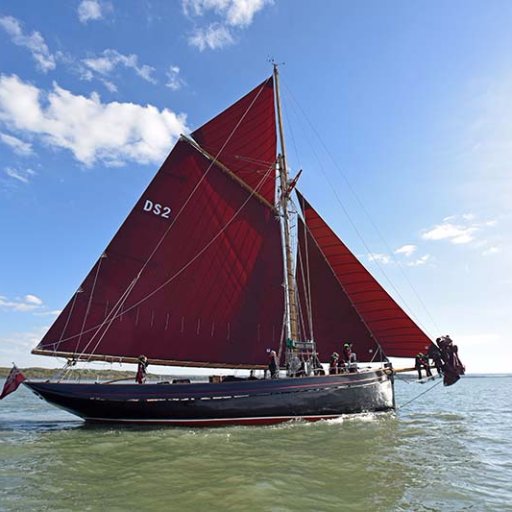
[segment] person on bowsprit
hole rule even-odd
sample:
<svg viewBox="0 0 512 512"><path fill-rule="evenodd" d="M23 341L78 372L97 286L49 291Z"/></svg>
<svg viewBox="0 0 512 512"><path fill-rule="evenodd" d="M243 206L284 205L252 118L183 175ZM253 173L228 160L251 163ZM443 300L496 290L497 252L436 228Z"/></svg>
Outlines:
<svg viewBox="0 0 512 512"><path fill-rule="evenodd" d="M453 341L449 335L445 335L438 339L438 345L441 352L444 363L445 363L443 368L444 372L444 386L450 386L459 380L461 375L465 375L465 368L458 355L458 347L453 342Z"/></svg>
<svg viewBox="0 0 512 512"><path fill-rule="evenodd" d="M140 355L138 361L138 366L136 376L136 383L141 384L145 383L147 374L148 361L146 356L142 355Z"/></svg>
<svg viewBox="0 0 512 512"><path fill-rule="evenodd" d="M342 362L345 368L351 373L357 372L357 355L353 352L352 347L352 343L346 343L343 345L342 358Z"/></svg>
<svg viewBox="0 0 512 512"><path fill-rule="evenodd" d="M416 355L415 360L415 367L418 372L418 379L420 380L422 379L422 375L421 370L424 369L426 374L426 377L432 377L432 374L430 368L428 356L427 356L421 352Z"/></svg>
<svg viewBox="0 0 512 512"><path fill-rule="evenodd" d="M429 358L433 360L434 365L437 371L438 375L442 375L444 364L442 356L441 351L436 344L432 342L428 349L427 354ZM438 338L436 341L440 339Z"/></svg>

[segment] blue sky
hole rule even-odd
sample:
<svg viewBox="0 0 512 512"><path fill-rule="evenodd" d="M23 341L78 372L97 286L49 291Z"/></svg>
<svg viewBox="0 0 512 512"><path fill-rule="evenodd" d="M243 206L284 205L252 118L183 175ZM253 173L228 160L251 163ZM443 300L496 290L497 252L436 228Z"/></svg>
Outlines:
<svg viewBox="0 0 512 512"><path fill-rule="evenodd" d="M171 148L179 134L194 129L270 75L269 56L280 62L290 168L304 170L299 186L346 243L431 336L448 333L458 342L462 358L471 372L509 372L512 293L512 60L512 3L505 1L339 1L245 0L119 1L1 0L0 11L0 365L56 365L56 360L28 355L89 270Z"/></svg>

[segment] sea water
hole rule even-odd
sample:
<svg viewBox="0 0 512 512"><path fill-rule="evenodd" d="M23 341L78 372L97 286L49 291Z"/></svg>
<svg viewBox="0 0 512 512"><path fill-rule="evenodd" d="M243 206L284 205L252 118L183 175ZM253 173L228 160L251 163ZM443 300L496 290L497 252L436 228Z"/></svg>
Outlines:
<svg viewBox="0 0 512 512"><path fill-rule="evenodd" d="M394 413L356 415L312 424L296 422L270 427L232 427L212 429L88 426L78 419L43 402L23 387L0 403L0 511L266 511L280 512L315 511L512 511L512 376L483 378L466 377L452 387L437 386ZM398 405L406 404L439 381L421 384L398 381L396 385Z"/></svg>

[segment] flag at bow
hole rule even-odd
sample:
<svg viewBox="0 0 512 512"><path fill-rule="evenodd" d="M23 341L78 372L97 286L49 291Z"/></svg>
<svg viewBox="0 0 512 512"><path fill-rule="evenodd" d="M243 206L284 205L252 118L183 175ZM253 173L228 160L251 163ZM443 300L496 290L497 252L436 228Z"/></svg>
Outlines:
<svg viewBox="0 0 512 512"><path fill-rule="evenodd" d="M7 396L9 394L15 391L19 386L26 378L22 372L14 365L10 372L5 382L2 392L0 396L0 400Z"/></svg>

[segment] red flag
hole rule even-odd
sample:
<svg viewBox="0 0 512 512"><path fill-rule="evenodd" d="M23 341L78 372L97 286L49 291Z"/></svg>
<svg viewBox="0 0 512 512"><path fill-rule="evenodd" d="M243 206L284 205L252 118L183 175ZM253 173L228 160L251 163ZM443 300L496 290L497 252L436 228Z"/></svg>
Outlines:
<svg viewBox="0 0 512 512"><path fill-rule="evenodd" d="M302 168L298 173L295 178L288 183L288 187L285 192L281 195L281 199L284 197L289 197L289 196L295 187L301 175L302 171Z"/></svg>
<svg viewBox="0 0 512 512"><path fill-rule="evenodd" d="M0 400L9 394L15 391L19 386L26 378L22 372L14 365L10 372L5 382L4 387L0 396Z"/></svg>

